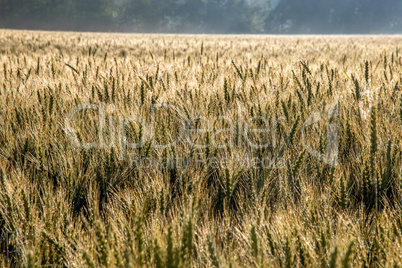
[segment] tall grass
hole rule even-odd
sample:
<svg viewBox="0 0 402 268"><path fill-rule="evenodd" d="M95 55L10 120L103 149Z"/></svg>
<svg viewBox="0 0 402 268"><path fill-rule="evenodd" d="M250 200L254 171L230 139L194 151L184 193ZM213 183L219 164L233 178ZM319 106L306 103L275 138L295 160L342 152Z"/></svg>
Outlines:
<svg viewBox="0 0 402 268"><path fill-rule="evenodd" d="M402 240L401 201L401 153L400 134L402 109L400 92L402 64L398 51L401 43L400 37L288 37L119 35L31 32L1 30L0 37L0 183L0 266L121 267L351 267L401 267ZM337 166L325 161L327 151L331 149L331 126L337 126ZM90 104L92 108L75 112L68 126L66 119L75 108ZM194 130L185 138L176 140L184 127ZM159 165L137 162L145 159L160 159ZM337 102L336 116L325 107ZM97 142L98 146L76 147L80 143ZM245 131L269 128L267 132ZM173 146L158 147L173 142ZM244 164L253 159L254 165Z"/></svg>

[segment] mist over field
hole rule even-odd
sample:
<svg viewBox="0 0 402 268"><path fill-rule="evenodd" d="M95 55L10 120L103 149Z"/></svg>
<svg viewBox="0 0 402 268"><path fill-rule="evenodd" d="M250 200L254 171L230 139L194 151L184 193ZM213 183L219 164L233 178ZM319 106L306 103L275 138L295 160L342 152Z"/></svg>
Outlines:
<svg viewBox="0 0 402 268"><path fill-rule="evenodd" d="M229 0L222 1L212 0L56 0L0 0L0 28L49 30L125 32L160 33L224 33L284 34L369 34L402 33L402 2L398 0L330 0L326 1L314 0Z"/></svg>

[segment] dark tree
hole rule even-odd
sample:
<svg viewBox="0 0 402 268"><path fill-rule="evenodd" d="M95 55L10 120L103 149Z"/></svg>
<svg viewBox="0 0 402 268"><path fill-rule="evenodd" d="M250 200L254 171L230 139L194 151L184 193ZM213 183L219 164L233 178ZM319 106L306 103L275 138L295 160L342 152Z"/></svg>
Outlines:
<svg viewBox="0 0 402 268"><path fill-rule="evenodd" d="M401 18L402 10L402 2L398 0L312 0L281 0L278 5L272 12L266 21L266 29L268 32L285 33L382 33L402 32L402 22Z"/></svg>

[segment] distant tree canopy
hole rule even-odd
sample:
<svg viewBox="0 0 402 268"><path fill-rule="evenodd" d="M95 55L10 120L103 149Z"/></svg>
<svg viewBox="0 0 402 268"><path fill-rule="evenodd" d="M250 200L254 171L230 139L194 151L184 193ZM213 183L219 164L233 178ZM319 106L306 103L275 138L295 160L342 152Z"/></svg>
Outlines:
<svg viewBox="0 0 402 268"><path fill-rule="evenodd" d="M106 0L17 0L0 0L0 26L6 28L38 29L53 30L111 30L110 26L114 23L107 11L110 3Z"/></svg>
<svg viewBox="0 0 402 268"><path fill-rule="evenodd" d="M351 33L402 33L402 1L398 0L281 0L273 12L268 17L266 21L265 30L269 32L278 33L342 33L346 34Z"/></svg>
<svg viewBox="0 0 402 268"><path fill-rule="evenodd" d="M168 32L225 33L355 33L402 32L402 1L397 0L253 0L0 0L0 28L11 28L55 30L98 31L145 32ZM274 8L272 2L277 3Z"/></svg>
<svg viewBox="0 0 402 268"><path fill-rule="evenodd" d="M186 32L227 33L251 33L264 32L264 24L269 12L272 0L135 0L0 0L0 27L9 28L41 29L52 30L91 30L141 32Z"/></svg>
<svg viewBox="0 0 402 268"><path fill-rule="evenodd" d="M142 0L132 1L128 0L119 2L121 3L113 11L116 15L115 19L121 29L128 31L139 31L188 32L205 32L214 33L227 32L231 33L242 32L263 32L264 21L269 13L265 7L270 6L270 0L266 1L230 0L163 0Z"/></svg>

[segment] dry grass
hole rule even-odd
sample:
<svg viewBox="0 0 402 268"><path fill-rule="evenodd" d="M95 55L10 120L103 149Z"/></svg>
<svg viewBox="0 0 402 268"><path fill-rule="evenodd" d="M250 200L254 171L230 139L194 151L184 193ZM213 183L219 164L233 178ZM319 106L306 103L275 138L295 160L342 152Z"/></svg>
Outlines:
<svg viewBox="0 0 402 268"><path fill-rule="evenodd" d="M401 176L401 90L402 80L401 37L233 36L116 35L30 32L1 30L0 35L0 246L0 265L6 266L117 267L141 266L150 267L230 267L304 267L402 266ZM318 159L307 147L311 146L319 153L325 153L327 144L338 146L337 166ZM260 167L244 165L243 160L260 160L266 158L282 159L283 166ZM191 129L210 129L205 132L193 132L167 149L155 146L174 141L184 124ZM158 160L164 165L140 167L133 164L138 157ZM72 136L78 142L98 142L98 148L77 148L72 141ZM74 107L91 103L95 109L70 114ZM244 133L247 128L269 128L269 133ZM306 125L312 114L320 114L321 121ZM327 105L337 108L333 118L325 114ZM250 142L268 145L260 149L250 146ZM144 120L143 126L136 120L129 116L138 116ZM142 144L131 149L126 142ZM99 114L103 106L105 115L104 123Z"/></svg>

